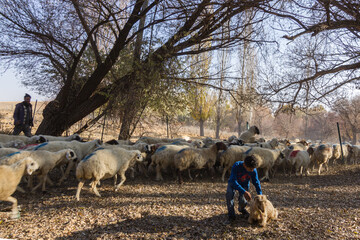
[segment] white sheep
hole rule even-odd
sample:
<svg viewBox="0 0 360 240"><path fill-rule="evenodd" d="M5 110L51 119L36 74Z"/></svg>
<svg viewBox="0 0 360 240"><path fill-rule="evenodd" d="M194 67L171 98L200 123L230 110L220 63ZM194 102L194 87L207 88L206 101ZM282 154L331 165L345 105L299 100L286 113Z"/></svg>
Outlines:
<svg viewBox="0 0 360 240"><path fill-rule="evenodd" d="M0 142L4 143L16 140L20 140L24 142L26 144L32 144L46 142L46 140L45 138L41 136L35 135L31 137L29 137L21 135L14 135L0 134Z"/></svg>
<svg viewBox="0 0 360 240"><path fill-rule="evenodd" d="M290 149L295 150L307 150L309 145L305 140L302 140L295 143L296 144L291 144L289 147Z"/></svg>
<svg viewBox="0 0 360 240"><path fill-rule="evenodd" d="M305 172L306 177L308 174L308 169L310 162L310 156L308 152L309 151L301 150L293 150L288 148L283 151L284 155L290 166L294 166L295 168L295 176L299 170L299 172L301 177L303 176L303 172ZM291 170L290 168L289 174L291 177Z"/></svg>
<svg viewBox="0 0 360 240"><path fill-rule="evenodd" d="M243 159L240 160L242 161L248 155L252 155L254 154L258 155L261 159L261 163L259 164L258 169L264 169L265 173L263 177L259 180L264 181L269 181L269 171L284 158L284 155L279 148L274 150L265 148L257 147L253 147L247 151L246 150L246 154L243 154Z"/></svg>
<svg viewBox="0 0 360 240"><path fill-rule="evenodd" d="M18 152L20 152L19 149L13 148L0 148L0 158L4 157L4 156Z"/></svg>
<svg viewBox="0 0 360 240"><path fill-rule="evenodd" d="M68 136L59 136L43 135L39 135L43 137L48 141L74 141L72 140L82 141L82 139L79 135L75 133L75 134Z"/></svg>
<svg viewBox="0 0 360 240"><path fill-rule="evenodd" d="M313 167L316 163L319 166L318 173L319 176L321 173L322 164L323 165L325 165L326 172L328 169L328 162L329 160L332 156L332 147L324 144L321 144L316 148L311 157L311 164Z"/></svg>
<svg viewBox="0 0 360 240"><path fill-rule="evenodd" d="M52 152L56 152L60 150L66 149L70 149L74 150L78 160L80 160L100 146L101 142L97 139L92 141L86 142L81 142L74 140L69 142L67 141L55 141L43 143L37 146L26 149L35 151L40 150L44 150ZM69 174L71 169L74 167L75 163L72 161L70 161L65 171L66 172L62 172L62 176L59 181L58 184L59 185L67 178Z"/></svg>
<svg viewBox="0 0 360 240"><path fill-rule="evenodd" d="M243 146L231 145L227 150L223 151L220 155L220 164L223 168L222 177L222 181L225 181L225 174L230 170L236 161L239 161L243 159L243 154L250 149L252 148L248 146Z"/></svg>
<svg viewBox="0 0 360 240"><path fill-rule="evenodd" d="M347 151L349 155L348 156L349 163L356 164L358 161L359 163L360 155L360 146L358 145L349 145L351 144L347 145Z"/></svg>
<svg viewBox="0 0 360 240"><path fill-rule="evenodd" d="M160 142L164 142L171 143L177 141L187 141L184 139L180 138L172 139L164 138L160 138L144 136L140 138L139 138L136 143L141 142L149 144L155 144Z"/></svg>
<svg viewBox="0 0 360 240"><path fill-rule="evenodd" d="M1 143L0 144L0 148L15 148L20 149L26 146L26 145L22 140L18 139L10 141L9 142Z"/></svg>
<svg viewBox="0 0 360 240"><path fill-rule="evenodd" d="M23 175L26 174L31 175L39 167L36 161L29 157L28 157L16 163L9 166L7 165L0 165L0 200L7 201L12 203L12 211L11 218L15 219L20 217L17 205L17 199L11 196L15 192L18 185Z"/></svg>
<svg viewBox="0 0 360 240"><path fill-rule="evenodd" d="M161 172L163 170L169 170L167 169L175 170L174 159L175 154L181 150L190 147L186 145L166 145L159 147L151 157L151 166L156 168L156 180L158 181L163 180L163 178Z"/></svg>
<svg viewBox="0 0 360 240"><path fill-rule="evenodd" d="M245 143L251 143L255 142L255 136L256 134L260 134L260 132L258 128L259 127L253 126L251 126L248 130L242 133L241 134L239 138L241 140Z"/></svg>
<svg viewBox="0 0 360 240"><path fill-rule="evenodd" d="M181 174L182 171L190 168L195 169L201 169L205 167L212 169L216 161L218 151L225 150L228 148L223 142L218 142L209 148L202 148L198 149L192 148L186 148L181 150L175 154L174 159L174 165L178 173L179 181L180 185L183 182Z"/></svg>
<svg viewBox="0 0 360 240"><path fill-rule="evenodd" d="M275 138L274 138L269 141L257 144L259 145L259 147L271 149L276 149L279 145L279 143L277 139Z"/></svg>
<svg viewBox="0 0 360 240"><path fill-rule="evenodd" d="M98 196L101 197L96 187L100 180L109 178L113 177L118 174L120 175L121 179L120 183L115 186L115 190L116 192L119 188L126 180L125 173L129 166L133 165L137 161L142 161L143 159L140 151L136 150L127 150L120 148L114 148L112 149L101 149L94 152L90 154L80 161L76 169L76 176L79 182L76 194L76 198L79 202L80 196L80 192L84 184L85 180L92 179L91 186L92 191Z"/></svg>

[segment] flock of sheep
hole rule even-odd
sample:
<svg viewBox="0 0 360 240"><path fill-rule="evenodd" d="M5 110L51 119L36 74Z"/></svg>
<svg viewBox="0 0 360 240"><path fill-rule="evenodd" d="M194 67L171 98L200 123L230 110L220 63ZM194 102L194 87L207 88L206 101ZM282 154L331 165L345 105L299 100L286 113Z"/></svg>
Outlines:
<svg viewBox="0 0 360 240"><path fill-rule="evenodd" d="M268 141L255 136L261 133L256 126L252 126L238 137L233 136L226 140L215 140L208 138L189 141L180 138L176 139L142 137L134 143L123 140L112 140L102 144L99 140L83 142L77 134L67 137L58 137L43 135L29 137L0 134L0 200L11 202L12 206L11 218L20 218L16 199L11 196L16 190L26 192L18 185L22 181L26 182L30 191L35 191L41 187L42 191L46 191L46 185L54 185L49 175L54 168L59 168L62 175L56 185L60 186L67 178L73 169L79 182L75 198L80 201L80 192L86 180L91 180L91 190L100 197L97 187L102 179L114 178L114 188L116 192L126 180L125 173L129 169L132 178L136 172L148 177L155 175L155 180L162 181L164 173L172 173L179 183L183 182L183 172L187 172L189 179L192 179L192 174L204 171L213 176L220 172L223 182L235 162L243 160L247 155L257 155L261 161L259 168L263 173L262 181L269 180L276 172L283 171L284 173L306 175L316 166L320 175L323 164L327 170L329 162L335 162L342 158L340 145L320 143L310 144L304 140L294 143L284 140L272 139ZM357 163L360 156L360 146L345 144L342 146L345 163ZM33 176L37 176L37 185L33 187ZM118 174L121 179L119 184L117 180Z"/></svg>

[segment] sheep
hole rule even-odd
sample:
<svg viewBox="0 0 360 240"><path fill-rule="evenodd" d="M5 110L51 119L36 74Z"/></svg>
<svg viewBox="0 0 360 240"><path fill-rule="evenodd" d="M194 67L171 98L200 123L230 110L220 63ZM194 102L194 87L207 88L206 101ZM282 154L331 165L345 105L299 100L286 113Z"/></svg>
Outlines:
<svg viewBox="0 0 360 240"><path fill-rule="evenodd" d="M88 154L90 153L98 147L99 147L101 143L100 140L97 139L92 141L86 142L81 142L74 140L69 142L67 141L55 141L43 143L39 145L34 147L34 146L28 149L29 150L37 151L38 150L46 150L52 152L56 152L60 150L67 149L73 149L76 155L79 160L83 158ZM62 172L62 176L58 182L58 186L59 185L67 178L69 174L71 169L74 167L75 163L72 161L70 161L65 171L66 172Z"/></svg>
<svg viewBox="0 0 360 240"><path fill-rule="evenodd" d="M241 134L239 138L241 140L245 143L251 143L255 142L255 136L256 134L260 134L260 132L258 128L259 127L253 126L251 126L248 130L242 133Z"/></svg>
<svg viewBox="0 0 360 240"><path fill-rule="evenodd" d="M325 163L326 172L328 169L328 162L329 160L332 156L332 147L329 146L324 144L321 144L316 148L311 157L311 165L314 166L315 164L315 163L319 165L318 174L319 176L321 173L322 164L323 166Z"/></svg>
<svg viewBox="0 0 360 240"><path fill-rule="evenodd" d="M174 159L175 154L183 149L188 148L190 147L186 145L166 145L159 147L151 157L151 166L156 168L156 181L164 180L161 173L161 170L164 170L171 169L175 170Z"/></svg>
<svg viewBox="0 0 360 240"><path fill-rule="evenodd" d="M75 134L68 136L64 137L66 136L59 136L43 135L39 135L43 137L48 141L72 141L74 140L78 141L82 141L82 139L79 135L75 133Z"/></svg>
<svg viewBox="0 0 360 240"><path fill-rule="evenodd" d="M26 144L30 144L46 142L46 139L42 136L37 136L37 135L30 137L25 136L21 135L14 135L0 134L0 142L4 143L16 140L20 140L24 142Z"/></svg>
<svg viewBox="0 0 360 240"><path fill-rule="evenodd" d="M106 144L103 145L134 145L134 143L129 140L117 140L113 139L111 140L110 140L104 143Z"/></svg>
<svg viewBox="0 0 360 240"><path fill-rule="evenodd" d="M218 151L227 149L227 146L222 142L218 142L209 148L196 149L194 148L186 148L182 150L175 154L174 159L174 166L178 173L179 182L180 184L183 182L181 174L182 171L191 168L197 169L201 169L206 166L208 169L212 169L216 161Z"/></svg>
<svg viewBox="0 0 360 240"><path fill-rule="evenodd" d="M289 147L290 149L295 150L307 150L307 149L309 145L305 140L302 140L295 143L296 144L291 144Z"/></svg>
<svg viewBox="0 0 360 240"><path fill-rule="evenodd" d="M80 192L84 184L85 180L92 179L91 186L92 191L98 196L101 197L96 187L100 180L113 177L118 173L121 177L121 182L114 187L116 192L119 188L126 180L125 173L129 166L135 163L135 161L142 161L143 159L140 151L136 150L127 150L120 148L115 148L113 149L102 149L94 152L82 159L78 165L76 169L76 176L79 181L76 196L77 201L81 200L80 199Z"/></svg>
<svg viewBox="0 0 360 240"><path fill-rule="evenodd" d="M8 141L10 142L0 143L0 148L16 148L20 149L26 146L26 145L23 141L19 139L14 139L16 140Z"/></svg>
<svg viewBox="0 0 360 240"><path fill-rule="evenodd" d="M9 166L7 165L0 165L0 200L7 201L12 203L12 209L11 218L14 219L19 218L20 216L17 205L17 199L11 196L15 191L23 175L26 174L31 175L34 171L38 169L38 163L31 158L32 157L27 157L16 163Z"/></svg>
<svg viewBox="0 0 360 240"><path fill-rule="evenodd" d="M258 168L262 168L265 172L264 176L259 180L264 181L269 181L269 172L272 168L274 166L284 158L284 155L279 148L274 150L265 148L257 147L253 147L247 151L246 150L246 154L243 154L243 158L239 160L243 160L247 155L250 155L254 154L258 155L261 161L260 162Z"/></svg>
<svg viewBox="0 0 360 240"><path fill-rule="evenodd" d="M161 142L165 142L170 143L176 141L186 141L185 139L179 138L174 139L162 138L158 138L152 137L144 136L140 138L136 141L136 143L141 142L149 144L155 144Z"/></svg>
<svg viewBox="0 0 360 240"><path fill-rule="evenodd" d="M274 148L278 147L279 143L277 139L275 138L274 138L269 141L263 143L259 143L259 147L271 149L276 149Z"/></svg>
<svg viewBox="0 0 360 240"><path fill-rule="evenodd" d="M13 148L0 148L0 158L13 153L20 152L19 149Z"/></svg>
<svg viewBox="0 0 360 240"><path fill-rule="evenodd" d="M333 144L333 154L330 160L332 160L332 163L335 164L338 160L342 159L342 155L343 157L343 163L347 164L346 163L350 160L349 152L348 150L351 150L351 148L347 147L351 145L347 144L342 144L343 155L342 153L341 155L341 148L340 144Z"/></svg>
<svg viewBox="0 0 360 240"><path fill-rule="evenodd" d="M266 195L258 195L254 197L254 198L250 203L250 214L248 218L248 222L251 224L255 222L256 221L258 221L261 227L265 227L268 222L272 219L276 220L278 217L278 213L277 209L275 209L272 203L268 200Z"/></svg>
<svg viewBox="0 0 360 240"><path fill-rule="evenodd" d="M220 165L223 167L222 178L223 183L225 180L225 175L228 170L230 170L233 165L236 161L240 161L242 159L242 155L252 147L246 146L240 146L232 145L226 150L220 154Z"/></svg>
<svg viewBox="0 0 360 240"><path fill-rule="evenodd" d="M348 154L349 163L352 162L352 164L356 164L359 160L360 156L360 146L356 145L347 145L347 150L349 154L349 156Z"/></svg>
<svg viewBox="0 0 360 240"><path fill-rule="evenodd" d="M42 191L45 192L46 190L46 186L45 186L47 181L53 186L52 182L48 177L48 173L56 166L60 165L65 164L71 161L76 161L77 159L75 152L71 149L65 149L57 152L51 152L43 150L36 151L34 152L29 152L32 154L30 155L39 165L39 173L37 170L39 180L40 180L37 186L33 187L31 191L33 192L42 185Z"/></svg>
<svg viewBox="0 0 360 240"><path fill-rule="evenodd" d="M283 151L284 155L290 166L295 166L295 174L296 176L298 170L299 172L301 177L302 177L304 170L307 177L308 173L308 167L310 163L310 155L308 151L302 150L293 150L288 148ZM290 177L291 175L291 170L290 168L289 175Z"/></svg>

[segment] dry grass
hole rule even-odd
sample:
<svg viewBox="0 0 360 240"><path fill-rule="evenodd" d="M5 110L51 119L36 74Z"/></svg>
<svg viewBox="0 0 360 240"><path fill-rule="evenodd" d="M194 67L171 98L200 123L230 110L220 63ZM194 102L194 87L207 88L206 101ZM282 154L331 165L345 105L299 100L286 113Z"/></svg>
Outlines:
<svg viewBox="0 0 360 240"><path fill-rule="evenodd" d="M232 225L227 224L225 197L226 183L222 183L219 176L215 179L205 178L189 182L179 186L169 175L164 182L157 182L139 176L134 180L128 179L118 192L112 192L112 180L103 181L99 189L102 197L98 198L85 187L82 192L80 201L76 202L74 197L77 185L77 180L73 176L63 187L50 187L47 193L25 194L16 192L15 196L19 201L22 209L21 218L15 221L3 220L0 225L0 237L5 238L30 239L360 239L360 165L331 167L330 171L320 176L313 175L306 178L290 177L280 175L268 183L262 183L263 191L279 211L279 220L270 223L264 228L248 224L246 220L240 218ZM11 205L0 202L0 210Z"/></svg>

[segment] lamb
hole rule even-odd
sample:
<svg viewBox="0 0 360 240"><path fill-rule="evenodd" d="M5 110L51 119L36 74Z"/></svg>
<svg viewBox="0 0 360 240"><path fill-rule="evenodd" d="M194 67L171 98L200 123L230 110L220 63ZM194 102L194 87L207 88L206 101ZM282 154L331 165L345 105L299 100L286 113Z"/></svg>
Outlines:
<svg viewBox="0 0 360 240"><path fill-rule="evenodd" d="M162 170L172 169L175 170L174 159L175 154L183 149L188 148L190 147L186 145L164 145L157 149L153 155L151 157L151 165L152 167L157 166L155 167L156 171L156 181L164 180L161 173L161 169Z"/></svg>
<svg viewBox="0 0 360 240"><path fill-rule="evenodd" d="M137 161L142 161L143 159L140 151L136 150L127 150L120 148L115 148L113 149L102 149L94 152L84 158L78 165L76 169L76 176L79 181L76 196L77 201L81 200L80 199L80 192L84 184L85 180L92 179L91 186L92 191L98 196L101 197L96 187L100 180L113 177L118 173L121 177L121 182L114 187L116 192L119 188L126 180L125 173L129 166L133 165Z"/></svg>
<svg viewBox="0 0 360 240"><path fill-rule="evenodd" d="M27 157L16 163L9 166L7 165L0 165L0 200L7 201L12 203L12 211L11 218L14 219L19 218L20 216L17 205L17 199L11 196L15 191L23 175L27 174L31 175L39 167L36 161L34 161L31 157Z"/></svg>
<svg viewBox="0 0 360 240"><path fill-rule="evenodd" d="M332 156L332 147L329 146L324 144L320 144L315 150L311 157L311 162L312 166L314 166L316 162L319 166L318 173L319 176L321 173L322 164L323 166L325 163L326 172L328 169L328 162L329 160Z"/></svg>
<svg viewBox="0 0 360 240"><path fill-rule="evenodd" d="M46 150L52 152L56 152L60 150L67 149L73 149L78 159L82 159L83 158L88 154L95 150L98 146L99 148L101 143L100 140L95 140L87 142L81 142L74 140L69 142L67 141L55 141L43 143L37 146L29 148L28 150L34 150L32 151L42 150ZM63 171L63 175L59 181L58 184L59 185L67 178L69 174L71 169L74 167L75 163L72 161L70 161L65 171L65 174Z"/></svg>
<svg viewBox="0 0 360 240"><path fill-rule="evenodd" d="M82 141L82 139L79 135L75 133L75 134L68 136L64 137L66 136L59 136L43 135L39 135L43 137L48 141L72 141L74 140L78 141Z"/></svg>
<svg viewBox="0 0 360 240"><path fill-rule="evenodd" d="M186 148L182 150L175 154L174 159L174 165L178 173L179 181L180 185L183 182L181 174L182 171L190 168L199 169L203 169L206 165L208 169L212 169L216 161L218 151L222 150L226 150L227 148L225 144L221 142L218 142L209 148L196 149L194 148Z"/></svg>
<svg viewBox="0 0 360 240"><path fill-rule="evenodd" d="M304 170L307 177L308 173L308 169L310 162L310 155L308 151L302 150L293 150L288 148L283 151L284 155L290 166L295 166L295 174L296 176L298 170L299 172L301 177L302 177ZM291 170L290 168L289 175L290 177L291 175Z"/></svg>
<svg viewBox="0 0 360 240"><path fill-rule="evenodd" d="M251 143L255 142L255 136L256 134L260 134L260 132L258 128L259 127L253 126L251 126L248 130L242 133L241 134L239 138L241 140L245 143Z"/></svg>
<svg viewBox="0 0 360 240"><path fill-rule="evenodd" d="M333 165L334 164L339 160L342 158L341 149L341 148L340 144L334 144L333 147L333 154L330 160L332 160ZM348 162L349 158L350 158L349 153L350 148L347 146L351 146L348 144L342 144L343 154L343 162L346 163Z"/></svg>
<svg viewBox="0 0 360 240"><path fill-rule="evenodd" d="M221 153L220 158L220 164L223 168L222 179L223 183L225 180L225 175L228 170L230 170L236 161L239 161L243 159L243 154L250 149L252 148L248 146L240 146L232 145L226 150Z"/></svg>
<svg viewBox="0 0 360 240"><path fill-rule="evenodd" d="M347 145L347 150L349 154L348 156L349 160L349 162L352 162L352 164L356 164L359 160L360 156L360 146L356 145Z"/></svg>
<svg viewBox="0 0 360 240"><path fill-rule="evenodd" d="M30 137L25 136L21 135L14 135L0 134L0 142L4 143L16 140L20 140L24 142L26 144L32 144L46 142L46 139L42 136L37 136L37 135Z"/></svg>
<svg viewBox="0 0 360 240"><path fill-rule="evenodd" d="M274 207L272 203L268 200L266 195L258 195L254 197L254 198L250 203L250 214L248 220L248 221L251 225L255 221L259 221L260 226L265 227L268 222L272 219L276 220L278 217L278 212Z"/></svg>

